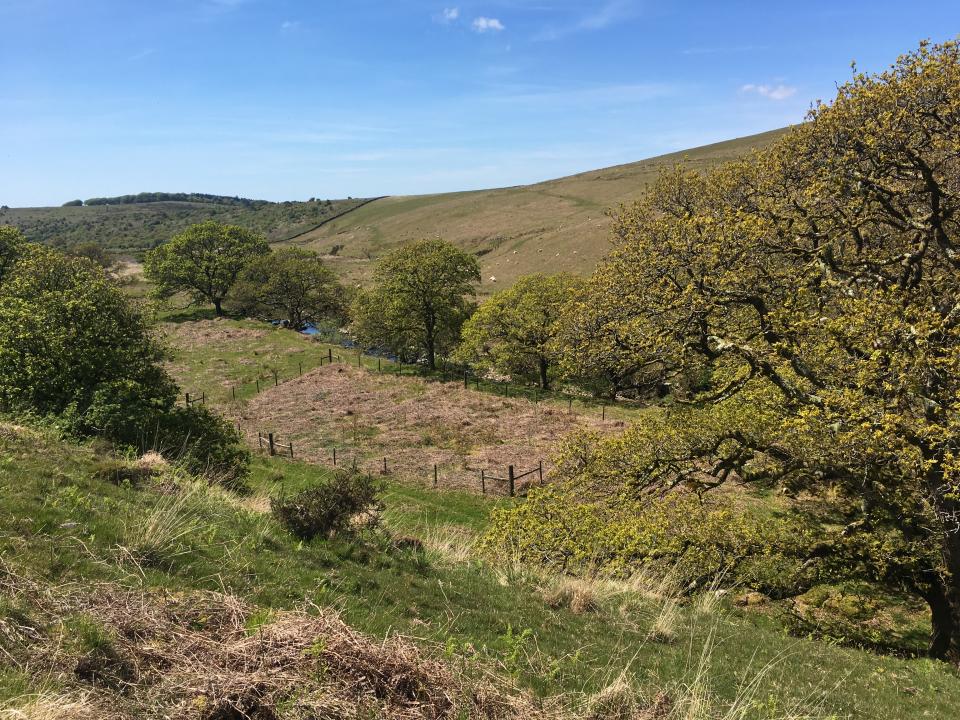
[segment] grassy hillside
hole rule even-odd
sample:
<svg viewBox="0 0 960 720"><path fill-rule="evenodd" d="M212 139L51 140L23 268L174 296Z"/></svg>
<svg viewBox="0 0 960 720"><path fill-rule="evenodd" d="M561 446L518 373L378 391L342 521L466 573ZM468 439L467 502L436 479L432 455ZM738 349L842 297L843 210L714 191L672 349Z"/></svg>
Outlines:
<svg viewBox="0 0 960 720"><path fill-rule="evenodd" d="M272 241L280 241L312 228L361 204L363 200L337 200L329 201L237 204L232 202L161 202L114 204L74 207L17 208L0 210L0 224L19 226L30 241L62 246L93 241L115 253L137 256L145 250L168 240L175 234L194 223L210 220L236 224L256 230Z"/></svg>
<svg viewBox="0 0 960 720"><path fill-rule="evenodd" d="M305 544L288 535L268 514L267 496L315 484L326 470L273 458L256 462L251 496L237 497L173 476L161 467L127 463L126 480L117 484L116 463L95 446L67 444L44 432L4 423L0 428L0 657L0 709L24 707L26 694L39 692L125 710L127 714L74 714L66 717L132 717L182 698L191 710L176 717L240 717L209 712L211 699L226 688L283 701L281 717L295 717L302 686L284 698L280 684L303 663L313 668L304 681L337 679L316 669L347 661L340 638L346 631L329 619L332 610L383 649L377 638L404 636L424 653L474 677L486 674L499 694L517 684L543 699L560 696L569 709L620 679L651 704L656 696L675 720L952 717L960 711L958 678L946 665L925 660L897 659L787 636L777 618L762 610L740 610L714 598L681 604L652 578L635 578L630 582L578 582L526 572L482 560L471 547L496 502L458 493L439 493L391 484L385 498L388 535L353 542L318 540ZM423 554L391 544L389 536L416 536L427 546ZM396 667L384 666L379 677L388 683Z"/></svg>
<svg viewBox="0 0 960 720"><path fill-rule="evenodd" d="M481 295L511 284L518 277L535 271L588 273L608 250L609 221L604 214L606 209L636 198L646 184L662 170L683 160L694 167L705 167L736 158L752 149L766 146L785 131L778 130L623 165L594 171L534 185L470 192L383 198L292 241L327 254L336 270L351 281L364 282L375 258L404 240L438 235L481 257L482 273Z"/></svg>

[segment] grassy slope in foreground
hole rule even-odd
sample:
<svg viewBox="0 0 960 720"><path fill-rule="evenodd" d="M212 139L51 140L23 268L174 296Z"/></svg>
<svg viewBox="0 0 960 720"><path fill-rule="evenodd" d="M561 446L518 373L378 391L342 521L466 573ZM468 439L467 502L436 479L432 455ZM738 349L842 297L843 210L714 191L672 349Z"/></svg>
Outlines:
<svg viewBox="0 0 960 720"><path fill-rule="evenodd" d="M533 272L590 272L608 250L609 222L604 210L633 200L659 172L682 161L697 169L739 158L751 150L768 145L785 131L774 131L532 185L470 192L383 198L294 240L325 254L336 254L328 259L341 276L353 282L366 282L374 259L405 240L438 235L481 257L482 270L481 295L512 284L519 276Z"/></svg>
<svg viewBox="0 0 960 720"><path fill-rule="evenodd" d="M753 681L749 696L756 706L741 718L784 718L794 702L815 710L813 717L890 718L953 717L960 713L960 681L946 665L930 661L891 658L787 636L775 620L761 613L697 604L681 607L652 595L641 583L630 587L597 584L583 588L591 602L564 602L554 579L491 566L469 556L470 539L484 527L491 504L479 497L390 486L386 523L395 532L422 538L429 551L424 555L393 549L386 542L295 541L265 513L267 493L290 492L317 481L324 470L277 459L255 462L252 497L242 499L198 486L186 496L174 494L167 478L127 485L111 483L102 472L107 461L92 447L67 444L47 434L6 424L0 427L0 551L4 566L52 586L104 582L172 591L227 591L261 607L279 610L302 607L305 602L339 609L348 623L375 636L410 635L430 651L476 667L495 667L542 696L563 693L569 700L600 689L626 671L626 676L650 697L662 688L678 700L689 696L691 684L716 699L713 710L695 717L731 717L720 713ZM36 689L38 683L77 687L73 676L37 677L5 656L0 664L0 707L13 696ZM0 628L29 621L30 608L18 607L18 598L0 597ZM42 634L56 638L73 624L41 627ZM144 533L150 523L163 532ZM148 558L136 566L129 558Z"/></svg>

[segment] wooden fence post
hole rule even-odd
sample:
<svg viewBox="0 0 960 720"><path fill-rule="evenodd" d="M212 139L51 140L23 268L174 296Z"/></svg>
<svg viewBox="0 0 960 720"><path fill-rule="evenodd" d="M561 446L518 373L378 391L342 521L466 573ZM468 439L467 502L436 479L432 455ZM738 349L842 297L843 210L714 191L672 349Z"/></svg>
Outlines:
<svg viewBox="0 0 960 720"><path fill-rule="evenodd" d="M362 367L361 363L362 357L362 351L359 351L358 354L358 368Z"/></svg>
<svg viewBox="0 0 960 720"><path fill-rule="evenodd" d="M539 481L542 486L543 482L543 463L542 458L539 462L538 470L539 474Z"/></svg>
<svg viewBox="0 0 960 720"><path fill-rule="evenodd" d="M302 362L300 362L298 363L299 371L299 375L301 376L303 375L303 371Z"/></svg>
<svg viewBox="0 0 960 720"><path fill-rule="evenodd" d="M433 485L435 489L438 485L438 469L436 464L434 464L433 469Z"/></svg>
<svg viewBox="0 0 960 720"><path fill-rule="evenodd" d="M231 387L232 395L232 400L236 401L236 387L234 386Z"/></svg>
<svg viewBox="0 0 960 720"><path fill-rule="evenodd" d="M388 474L387 464L387 460L385 456L383 459L383 473L384 475Z"/></svg>
<svg viewBox="0 0 960 720"><path fill-rule="evenodd" d="M485 470L481 468L481 488L482 494L486 495L485 494L486 492L485 475Z"/></svg>
<svg viewBox="0 0 960 720"><path fill-rule="evenodd" d="M572 397L568 399L568 414L572 414Z"/></svg>
<svg viewBox="0 0 960 720"><path fill-rule="evenodd" d="M255 382L256 382L256 393L259 394L260 390L259 379L258 377Z"/></svg>
<svg viewBox="0 0 960 720"><path fill-rule="evenodd" d="M290 457L292 460L294 456L293 448L293 445L292 440L289 445Z"/></svg>
<svg viewBox="0 0 960 720"><path fill-rule="evenodd" d="M381 358L378 357L377 362L377 369L378 373L381 373L382 372L381 365Z"/></svg>
<svg viewBox="0 0 960 720"><path fill-rule="evenodd" d="M268 433L269 455L274 457L275 453L274 437L273 433Z"/></svg>
<svg viewBox="0 0 960 720"><path fill-rule="evenodd" d="M275 386L279 385L278 384L278 375L276 370L273 370L273 374L275 382Z"/></svg>
<svg viewBox="0 0 960 720"><path fill-rule="evenodd" d="M336 450L335 446L332 450L333 456L333 465L335 466L337 465Z"/></svg>
<svg viewBox="0 0 960 720"><path fill-rule="evenodd" d="M606 404L605 402L602 406L602 421L605 421L605 414L606 408Z"/></svg>
<svg viewBox="0 0 960 720"><path fill-rule="evenodd" d="M478 377L476 380L476 389L479 393L480 389L480 380Z"/></svg>
<svg viewBox="0 0 960 720"><path fill-rule="evenodd" d="M201 404L205 405L205 391L203 391L201 395Z"/></svg>
<svg viewBox="0 0 960 720"><path fill-rule="evenodd" d="M188 408L191 404L190 395L188 391L186 394L185 392L185 403Z"/></svg>
<svg viewBox="0 0 960 720"><path fill-rule="evenodd" d="M328 363L332 363L333 360L332 355L332 348L328 348Z"/></svg>
<svg viewBox="0 0 960 720"><path fill-rule="evenodd" d="M508 472L509 492L510 497L515 497L515 477L514 466L510 465L508 468Z"/></svg>

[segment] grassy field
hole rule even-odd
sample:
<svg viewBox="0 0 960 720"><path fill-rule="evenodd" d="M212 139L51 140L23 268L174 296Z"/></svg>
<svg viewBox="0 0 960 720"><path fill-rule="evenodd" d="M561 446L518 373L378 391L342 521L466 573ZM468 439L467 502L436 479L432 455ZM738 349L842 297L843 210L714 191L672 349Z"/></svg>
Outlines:
<svg viewBox="0 0 960 720"><path fill-rule="evenodd" d="M66 444L46 432L5 424L0 429L0 554L5 568L52 587L118 587L126 592L159 589L172 593L203 591L227 592L272 613L312 605L337 609L352 626L375 637L404 635L436 657L478 668L492 668L507 686L515 682L542 699L562 694L574 706L621 677L649 700L662 691L674 702L676 718L946 718L960 713L960 680L947 666L925 660L898 659L789 636L773 613L733 608L724 598L681 603L652 579L636 578L631 582L578 582L524 571L479 557L472 546L491 509L504 502L461 493L436 492L393 483L387 487L385 523L390 535L358 541L299 542L278 526L267 512L268 497L316 483L327 470L276 458L255 461L251 495L240 498L200 487L172 492L163 477L132 484L110 482L104 469L114 465L94 447ZM67 674L34 674L10 649L0 671L0 709L18 695L43 688L83 688L83 682ZM0 627L29 625L32 610L0 592ZM425 554L394 547L388 539L399 535L421 538ZM35 629L69 645L70 617L63 626ZM168 527L147 537L142 527ZM724 714L734 705L741 714Z"/></svg>
<svg viewBox="0 0 960 720"><path fill-rule="evenodd" d="M698 169L740 157L752 149L766 146L784 132L775 131L706 146L634 163L588 172L539 184L473 192L383 198L293 241L329 255L328 261L346 281L363 283L368 279L373 260L401 242L414 238L440 236L479 256L482 269L481 295L489 294L513 283L518 277L534 272L589 272L608 250L609 222L605 210L633 200L658 173L682 161Z"/></svg>
<svg viewBox="0 0 960 720"><path fill-rule="evenodd" d="M543 463L548 474L556 442L579 428L602 433L618 432L627 420L648 409L625 403L603 407L589 398L540 393L531 389L486 382L464 384L462 379L446 379L413 366L406 367L321 342L259 322L223 320L170 321L163 326L174 357L168 367L186 393L202 398L239 424L251 444L256 445L258 432L275 433L279 442L295 444L295 456L330 465L336 448L340 464L356 462L362 469L381 470L385 458L390 469L411 482L431 483L436 465L439 486L481 489L481 469L490 477L505 478L512 464L518 475ZM507 492L506 482L490 479L486 490L495 493ZM520 489L539 477L529 476L517 485Z"/></svg>

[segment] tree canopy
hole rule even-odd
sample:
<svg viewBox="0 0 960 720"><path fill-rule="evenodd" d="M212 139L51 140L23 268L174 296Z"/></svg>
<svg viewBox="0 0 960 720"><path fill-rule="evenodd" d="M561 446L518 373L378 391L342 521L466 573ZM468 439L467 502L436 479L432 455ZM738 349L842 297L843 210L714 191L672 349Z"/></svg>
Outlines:
<svg viewBox="0 0 960 720"><path fill-rule="evenodd" d="M520 278L514 286L484 301L463 327L461 344L456 353L456 358L483 370L491 370L538 382L542 388L548 389L556 375L556 360L559 353L555 343L559 328L558 321L566 305L573 301L583 281L569 274L549 275L535 274Z"/></svg>
<svg viewBox="0 0 960 720"><path fill-rule="evenodd" d="M294 329L302 329L309 323L315 323L328 319L341 319L345 311L344 289L316 252L298 248L283 248L254 259L242 272L230 296L230 303L247 312L266 312L282 316Z"/></svg>
<svg viewBox="0 0 960 720"><path fill-rule="evenodd" d="M0 280L0 406L4 411L50 418L66 431L79 436L97 435L140 450L155 449L199 472L213 471L222 480L236 482L246 473L247 453L229 424L202 408L179 408L174 405L179 390L162 365L165 354L146 319L96 263L86 258L69 256L44 246L22 243L16 260Z"/></svg>
<svg viewBox="0 0 960 720"><path fill-rule="evenodd" d="M644 420L622 437L602 443L582 467L598 493L609 499L611 482L633 496L680 487L708 490L728 482L777 483L818 495L831 513L822 526L830 541L817 546L810 562L844 561L835 567L910 590L928 601L933 618L932 656L960 658L960 260L960 49L954 41L940 46L925 44L879 75L858 74L840 89L833 104L816 106L808 119L769 150L706 174L682 168L664 174L641 201L615 216L615 248L594 277L605 333L611 345L624 347L663 380L677 380L674 407L663 416Z"/></svg>
<svg viewBox="0 0 960 720"><path fill-rule="evenodd" d="M223 315L222 304L243 270L252 260L269 252L269 246L262 236L238 226L226 225L213 221L207 221L190 227L166 243L148 252L144 266L145 276L156 284L156 292L161 297L169 297L179 292L188 293L195 302L208 302L214 305L217 315Z"/></svg>
<svg viewBox="0 0 960 720"><path fill-rule="evenodd" d="M474 284L480 281L479 263L476 258L463 252L451 243L438 239L425 239L406 243L380 260L374 274L375 286L370 292L359 294L353 306L354 330L362 342L383 346L408 359L424 357L429 369L435 369L437 355L450 350L458 343L461 327L473 309Z"/></svg>

